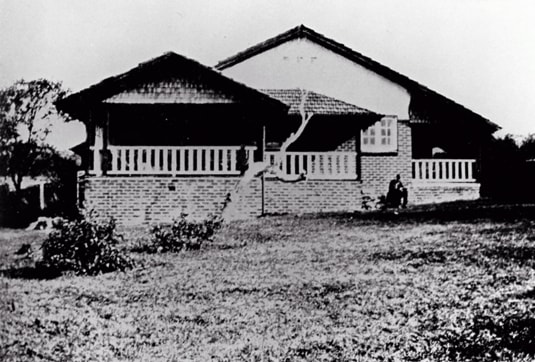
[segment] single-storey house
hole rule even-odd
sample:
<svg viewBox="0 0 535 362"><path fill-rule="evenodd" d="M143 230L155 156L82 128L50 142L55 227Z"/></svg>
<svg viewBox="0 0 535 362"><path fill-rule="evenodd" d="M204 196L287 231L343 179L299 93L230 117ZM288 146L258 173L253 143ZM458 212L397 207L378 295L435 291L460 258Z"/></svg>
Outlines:
<svg viewBox="0 0 535 362"><path fill-rule="evenodd" d="M286 151L280 162L280 172L289 175L305 174L304 181L286 182L269 174L253 177L232 201L243 217L259 216L263 213L352 211L361 209L363 196L378 196L386 193L389 181L398 173L409 190L409 203L414 204L479 198L479 178L485 146L499 127L494 123L399 73L337 42L301 25L225 59L212 68L180 55L170 52L141 64L125 73L109 78L59 101L56 107L86 124L87 141L76 149L82 154L84 169L79 178L80 199L85 208L93 209L103 216L112 216L122 223L168 222L182 212L201 217L219 212L241 178L243 158L249 163L274 160L283 143L302 121L301 107L312 116L303 133Z"/></svg>

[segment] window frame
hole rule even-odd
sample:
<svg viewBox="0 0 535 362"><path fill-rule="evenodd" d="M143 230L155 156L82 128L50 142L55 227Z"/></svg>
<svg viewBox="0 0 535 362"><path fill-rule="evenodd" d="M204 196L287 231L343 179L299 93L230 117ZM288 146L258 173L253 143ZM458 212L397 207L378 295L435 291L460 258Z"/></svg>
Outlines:
<svg viewBox="0 0 535 362"><path fill-rule="evenodd" d="M361 130L360 139L360 148L362 153L378 154L387 153L398 153L398 121L397 116L384 116L378 121L370 126L366 129ZM384 137L390 138L390 145L382 142ZM386 127L383 126L383 122L388 122L388 120L392 122L390 126ZM389 132L390 134L385 136L382 131Z"/></svg>

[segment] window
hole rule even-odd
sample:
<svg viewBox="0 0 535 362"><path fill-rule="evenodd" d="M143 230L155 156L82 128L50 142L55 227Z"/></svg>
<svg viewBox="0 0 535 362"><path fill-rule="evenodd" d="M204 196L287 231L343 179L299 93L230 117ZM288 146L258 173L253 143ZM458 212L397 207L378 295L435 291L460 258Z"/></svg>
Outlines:
<svg viewBox="0 0 535 362"><path fill-rule="evenodd" d="M397 118L392 116L384 116L382 119L361 132L361 152L378 153L397 152Z"/></svg>

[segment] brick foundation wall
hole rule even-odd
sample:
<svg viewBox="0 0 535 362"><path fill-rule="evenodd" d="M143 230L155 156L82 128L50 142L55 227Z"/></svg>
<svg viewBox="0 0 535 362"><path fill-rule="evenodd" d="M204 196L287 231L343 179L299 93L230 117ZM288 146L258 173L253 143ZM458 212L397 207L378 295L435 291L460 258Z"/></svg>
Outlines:
<svg viewBox="0 0 535 362"><path fill-rule="evenodd" d="M467 200L474 200L480 197L480 183L467 183L449 184L445 183L437 184L413 183L409 190L409 200L410 204L419 204L436 203L452 201Z"/></svg>
<svg viewBox="0 0 535 362"><path fill-rule="evenodd" d="M239 181L239 177L150 177L140 176L118 177L92 177L84 178L84 206L86 210L94 210L100 218L114 217L121 225L169 222L183 212L195 218L204 218L211 214L220 214L226 195L232 191ZM348 211L359 210L361 201L360 182L355 180L313 180L291 183L265 178L265 213L294 213ZM249 218L261 215L261 180L256 178L243 187L233 204L233 218Z"/></svg>
<svg viewBox="0 0 535 362"><path fill-rule="evenodd" d="M220 214L226 195L232 191L239 181L239 177L155 177L133 176L131 177L87 177L84 183L84 205L87 210L95 210L100 218L113 217L121 224L148 224L169 222L183 212L195 218L204 218L211 214ZM351 212L361 210L363 183L356 180L310 180L293 183L283 182L273 179L265 178L265 213L276 213ZM459 184L440 184L408 183L410 205L461 200L470 200L479 198L480 185L475 183ZM256 177L243 187L233 204L235 212L233 218L251 218L261 215L261 181ZM387 192L383 191L372 196L376 197Z"/></svg>
<svg viewBox="0 0 535 362"><path fill-rule="evenodd" d="M239 181L239 177L160 177L130 176L128 177L88 177L84 183L84 207L88 210L95 210L100 217L114 217L120 224L143 224L163 222L168 222L183 212L195 218L204 218L210 214L220 214L227 194L233 190ZM236 209L243 218L258 216L261 212L261 202L260 181L256 179L245 185L236 201Z"/></svg>
<svg viewBox="0 0 535 362"><path fill-rule="evenodd" d="M277 180L266 178L265 191L265 207L267 213L303 213L324 212L347 211L354 211L360 209L361 201L361 182L354 180L311 180L293 183L282 182Z"/></svg>

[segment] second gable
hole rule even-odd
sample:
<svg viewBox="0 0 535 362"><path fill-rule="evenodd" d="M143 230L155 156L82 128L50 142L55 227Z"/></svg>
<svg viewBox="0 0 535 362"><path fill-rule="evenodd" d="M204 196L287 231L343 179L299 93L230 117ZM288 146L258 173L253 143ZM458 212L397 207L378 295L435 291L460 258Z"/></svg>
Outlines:
<svg viewBox="0 0 535 362"><path fill-rule="evenodd" d="M401 119L408 119L410 96L406 89L374 72L305 38L298 38L283 43L222 70L223 74L254 88L304 88L331 96L350 103L355 104L381 114L394 115Z"/></svg>

